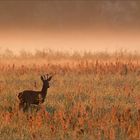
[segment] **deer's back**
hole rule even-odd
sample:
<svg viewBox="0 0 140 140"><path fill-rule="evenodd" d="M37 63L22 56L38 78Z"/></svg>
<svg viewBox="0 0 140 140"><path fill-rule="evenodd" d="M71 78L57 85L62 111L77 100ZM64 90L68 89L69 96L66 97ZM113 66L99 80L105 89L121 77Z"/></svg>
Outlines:
<svg viewBox="0 0 140 140"><path fill-rule="evenodd" d="M18 96L19 100L26 103L34 104L38 104L39 103L41 99L41 95L39 91L26 90L24 91L19 93Z"/></svg>

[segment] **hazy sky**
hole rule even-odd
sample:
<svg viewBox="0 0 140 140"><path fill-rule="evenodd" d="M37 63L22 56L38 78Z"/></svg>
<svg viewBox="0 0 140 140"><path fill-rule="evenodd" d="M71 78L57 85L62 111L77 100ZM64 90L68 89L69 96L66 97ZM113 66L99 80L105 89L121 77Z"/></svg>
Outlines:
<svg viewBox="0 0 140 140"><path fill-rule="evenodd" d="M71 0L0 0L0 44L1 48L20 49L24 48L25 50L29 50L43 48L49 48L62 50L66 49L71 50L87 50L98 51L102 50L113 51L121 49L136 50L140 50L140 43L139 39L140 35L140 31L139 27L140 23L140 1L136 0Z"/></svg>

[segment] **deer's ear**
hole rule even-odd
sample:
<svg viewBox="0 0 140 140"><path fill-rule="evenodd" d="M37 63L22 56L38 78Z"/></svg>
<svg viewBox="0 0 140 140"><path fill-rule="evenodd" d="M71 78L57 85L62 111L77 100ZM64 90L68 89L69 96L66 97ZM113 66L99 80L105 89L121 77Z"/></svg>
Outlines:
<svg viewBox="0 0 140 140"><path fill-rule="evenodd" d="M52 78L52 76L51 76L46 80L50 81Z"/></svg>
<svg viewBox="0 0 140 140"><path fill-rule="evenodd" d="M41 75L41 80L44 81L43 75L42 77Z"/></svg>

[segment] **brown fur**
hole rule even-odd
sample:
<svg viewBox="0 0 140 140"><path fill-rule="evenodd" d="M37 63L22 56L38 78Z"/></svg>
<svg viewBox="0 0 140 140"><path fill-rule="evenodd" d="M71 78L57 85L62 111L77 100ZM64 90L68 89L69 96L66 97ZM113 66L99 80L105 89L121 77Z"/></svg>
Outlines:
<svg viewBox="0 0 140 140"><path fill-rule="evenodd" d="M49 87L49 81L51 80L52 76L49 77L47 73L47 79L46 76L41 76L41 79L43 83L43 86L41 91L35 91L29 90L25 90L19 93L18 96L20 102L19 104L19 108L23 110L23 111L27 110L30 106L31 104L38 105L44 102L45 99L47 94L47 90Z"/></svg>

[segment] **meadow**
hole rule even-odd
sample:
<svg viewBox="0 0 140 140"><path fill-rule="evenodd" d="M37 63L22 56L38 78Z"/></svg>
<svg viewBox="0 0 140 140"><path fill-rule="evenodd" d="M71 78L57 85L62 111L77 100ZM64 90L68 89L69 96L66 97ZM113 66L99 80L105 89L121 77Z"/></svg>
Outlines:
<svg viewBox="0 0 140 140"><path fill-rule="evenodd" d="M140 55L123 52L110 54L106 53L94 53L86 52L82 55L76 52L72 54L64 52L42 51L37 51L34 55L23 51L19 56L13 55L10 51L5 54L0 54L0 140L136 140L140 139ZM25 89L40 90L42 86L42 83L40 79L40 75L44 74L49 73L54 75L50 84L45 103L40 106L38 111L36 111L36 106L32 106L29 111L25 112L20 111L18 107L19 102L17 96L19 92L25 90Z"/></svg>

